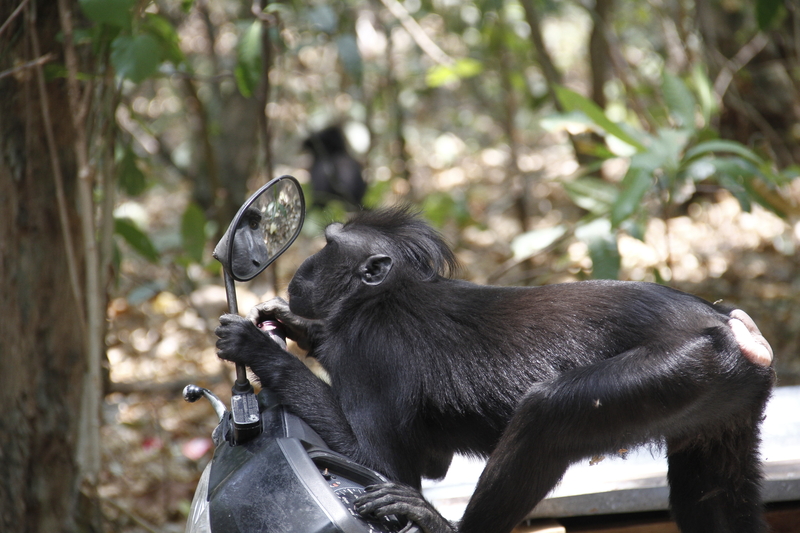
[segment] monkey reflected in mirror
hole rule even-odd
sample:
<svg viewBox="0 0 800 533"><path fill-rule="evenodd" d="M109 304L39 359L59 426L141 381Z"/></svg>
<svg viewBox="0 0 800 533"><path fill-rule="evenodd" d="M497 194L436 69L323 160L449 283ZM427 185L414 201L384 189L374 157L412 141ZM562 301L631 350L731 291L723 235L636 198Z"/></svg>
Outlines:
<svg viewBox="0 0 800 533"><path fill-rule="evenodd" d="M322 207L332 200L340 200L352 207L359 207L366 191L366 184L363 178L361 164L350 155L345 135L340 126L331 126L309 136L303 143L303 148L311 153L313 161L309 170L313 193L313 205Z"/></svg>
<svg viewBox="0 0 800 533"><path fill-rule="evenodd" d="M662 285L642 282L588 281L533 287L482 286L450 278L457 260L438 233L405 208L358 213L346 224L334 223L325 228L326 246L300 266L288 287L289 303L277 298L256 307L248 318L225 314L217 331L219 356L246 365L295 413L312 426L333 449L385 474L392 482L372 487L356 501L360 513L373 516L404 515L427 533L509 533L559 481L570 463L652 442L667 453L672 514L683 532L758 532L764 529L760 499L759 425L775 378L770 347L746 312L717 305ZM421 477L443 477L455 452L489 458L461 522L450 524L419 493ZM286 325L288 334L317 358L330 375L330 386L254 327L254 321L275 317Z"/></svg>
<svg viewBox="0 0 800 533"><path fill-rule="evenodd" d="M243 213L233 234L233 241L229 242L230 234L225 234L215 250L215 258L218 251L226 256L230 254L230 267L234 276L240 279L250 279L263 269L270 258L269 250L266 243L266 239L263 215L261 210L256 206L251 205ZM232 251L228 251L228 246L233 246Z"/></svg>

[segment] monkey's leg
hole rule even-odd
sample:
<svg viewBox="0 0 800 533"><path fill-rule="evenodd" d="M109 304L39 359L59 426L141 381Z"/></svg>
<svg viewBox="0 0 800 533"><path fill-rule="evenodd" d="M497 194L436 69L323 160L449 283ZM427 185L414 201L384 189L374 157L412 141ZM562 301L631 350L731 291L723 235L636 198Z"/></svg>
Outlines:
<svg viewBox="0 0 800 533"><path fill-rule="evenodd" d="M489 460L466 510L459 531L463 533L493 532L508 533L555 486L571 463L594 454L602 454L656 440L709 434L709 443L719 438L719 429L731 420L753 412L753 406L769 393L768 368L762 372L741 357L728 332L713 332L681 341L679 335L656 340L649 346L643 346L589 366L573 369L549 381L537 384L526 393ZM738 472L746 478L750 474Z"/></svg>
<svg viewBox="0 0 800 533"><path fill-rule="evenodd" d="M693 441L668 442L670 501L673 515L683 533L728 532L755 533L766 531L760 495L760 483L762 476L758 452L758 423L763 411L755 408L752 420L732 429L723 431L713 439L700 439Z"/></svg>

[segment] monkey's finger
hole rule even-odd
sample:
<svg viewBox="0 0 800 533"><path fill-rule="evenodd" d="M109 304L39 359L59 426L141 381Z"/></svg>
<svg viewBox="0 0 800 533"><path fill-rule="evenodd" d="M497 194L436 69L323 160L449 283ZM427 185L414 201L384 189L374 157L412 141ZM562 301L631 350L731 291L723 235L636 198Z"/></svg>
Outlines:
<svg viewBox="0 0 800 533"><path fill-rule="evenodd" d="M219 339L216 344L216 353L219 358L225 360L230 360L231 355L230 354L234 352L228 346L229 343L222 339Z"/></svg>
<svg viewBox="0 0 800 533"><path fill-rule="evenodd" d="M229 313L221 315L219 320L221 326L224 326L238 322L244 321L246 319L236 314L231 314Z"/></svg>
<svg viewBox="0 0 800 533"><path fill-rule="evenodd" d="M413 522L409 520L407 523L399 533L422 533L422 530Z"/></svg>
<svg viewBox="0 0 800 533"><path fill-rule="evenodd" d="M215 329L214 333L218 338L217 345L219 345L220 340L226 337L229 329L224 326L220 326Z"/></svg>
<svg viewBox="0 0 800 533"><path fill-rule="evenodd" d="M220 324L215 330L215 334L218 338L222 339L228 337L231 331L235 324L239 323L245 319L237 315L231 314L225 314L220 317Z"/></svg>
<svg viewBox="0 0 800 533"><path fill-rule="evenodd" d="M416 515L415 510L420 507L419 502L398 501L398 500L387 496L378 500L356 508L357 511L363 516L382 518L392 515L399 515L409 517Z"/></svg>
<svg viewBox="0 0 800 533"><path fill-rule="evenodd" d="M390 491L398 493L401 492L410 492L419 493L416 490L404 484L387 481L388 482L377 483L364 487L364 489L367 493L381 491ZM360 496L360 498L364 496Z"/></svg>
<svg viewBox="0 0 800 533"><path fill-rule="evenodd" d="M360 497L354 504L361 515L373 515L380 518L394 514L402 514L405 516L418 510L427 508L429 504L418 494L414 495L391 493L389 492L371 493L368 498Z"/></svg>
<svg viewBox="0 0 800 533"><path fill-rule="evenodd" d="M246 317L247 319L256 324L265 320L280 317L280 315L288 311L288 304L281 298L277 297L270 300L258 304L252 308L251 308Z"/></svg>
<svg viewBox="0 0 800 533"><path fill-rule="evenodd" d="M443 533L448 532L454 532L452 525L445 520L427 501L420 497L414 498L401 497L393 501L389 495L382 497L379 501L383 503L389 500L385 505L370 511L356 507L361 516L369 517L382 518L389 516L405 517L409 522L402 531L418 531Z"/></svg>
<svg viewBox="0 0 800 533"><path fill-rule="evenodd" d="M417 490L409 486L403 484L391 482L387 482L371 485L365 487L365 492L355 500L357 504L361 500L365 501L372 500L382 496L406 497L422 499L421 493Z"/></svg>

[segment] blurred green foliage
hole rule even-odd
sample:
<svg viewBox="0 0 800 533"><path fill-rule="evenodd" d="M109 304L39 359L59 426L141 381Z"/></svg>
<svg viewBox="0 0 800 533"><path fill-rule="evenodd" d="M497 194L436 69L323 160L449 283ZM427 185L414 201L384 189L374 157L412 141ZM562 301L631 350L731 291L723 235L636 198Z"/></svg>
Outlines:
<svg viewBox="0 0 800 533"><path fill-rule="evenodd" d="M587 243L594 266L594 278L617 278L620 261L615 235L620 229L639 239L643 239L648 218L670 214L696 190L695 185L700 182L712 182L729 191L739 202L743 211L750 212L755 202L783 217L781 207L759 192L758 184L773 190L788 183L789 176L774 169L771 161L762 158L741 143L717 138L717 133L710 126L710 110L699 110L698 100L683 80L665 71L660 89L664 104L661 121L652 132L626 124L612 122L594 102L562 86L557 89L557 95L565 110L585 114L585 123L609 141L605 150L595 150L601 159L623 156L628 160L628 170L619 184L612 184L598 177L584 177L565 185L575 203L589 210L589 216L579 222L575 231L576 236Z"/></svg>
<svg viewBox="0 0 800 533"><path fill-rule="evenodd" d="M343 125L369 185L364 208L397 201L416 205L459 246L467 230L485 231L491 220L515 221L519 229L498 231L507 237L504 260L521 264L543 252L565 251L571 241L585 243L593 265L583 276L618 277L620 235L643 239L649 219L673 217L700 186L714 185L730 192L747 212L757 205L786 217L785 189L797 173L790 118L766 132L757 116L766 105L782 106L781 91L755 91L762 72L736 61L762 34L781 39L789 29L787 2L777 0L735 4L711 0L703 13L677 0L655 3L630 0L599 0L592 5L576 1L462 0L349 1L195 2L188 0L77 0L88 22L79 29L80 38L98 59L98 71L84 76L99 79L109 65L118 93L116 173L123 201L142 199L155 190L198 190L201 176L210 178L205 205L191 199L176 217L169 238L140 220L123 219L114 226L119 239L148 260L211 266L208 237L222 200L241 193L229 182L232 164L251 176L246 188L253 191L266 177L265 166L306 179L301 141L310 133L333 123ZM540 149L559 144L573 148L578 167L554 179L541 160ZM796 83L797 56L764 57ZM345 216L349 207L335 203L310 218L320 223ZM611 161L625 160L627 169L620 179L609 179L601 169ZM270 91L265 111L255 106L265 79ZM791 52L764 44L762 55ZM265 113L267 126L260 130L253 117ZM49 72L60 76L59 65L49 65ZM703 33L713 26L715 41Z"/></svg>

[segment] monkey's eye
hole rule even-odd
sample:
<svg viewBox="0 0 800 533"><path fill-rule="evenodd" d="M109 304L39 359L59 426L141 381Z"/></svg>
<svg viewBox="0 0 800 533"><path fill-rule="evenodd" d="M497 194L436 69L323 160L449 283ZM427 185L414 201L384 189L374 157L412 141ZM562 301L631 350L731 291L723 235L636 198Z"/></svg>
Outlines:
<svg viewBox="0 0 800 533"><path fill-rule="evenodd" d="M242 228L246 226L251 230L257 230L259 229L262 218L261 212L256 208L251 206L245 211L239 224Z"/></svg>
<svg viewBox="0 0 800 533"><path fill-rule="evenodd" d="M259 213L255 212L248 212L246 218L246 223L249 229L254 231L259 229L261 222L262 218Z"/></svg>

